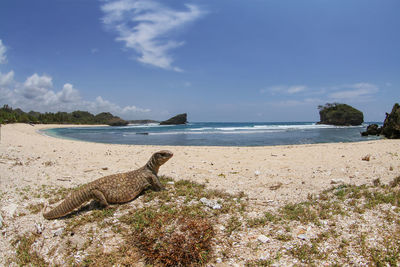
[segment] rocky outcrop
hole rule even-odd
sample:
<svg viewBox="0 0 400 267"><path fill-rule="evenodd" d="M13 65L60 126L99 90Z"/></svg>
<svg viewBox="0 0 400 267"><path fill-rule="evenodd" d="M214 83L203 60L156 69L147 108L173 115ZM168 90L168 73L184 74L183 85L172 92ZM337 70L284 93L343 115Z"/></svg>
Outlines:
<svg viewBox="0 0 400 267"><path fill-rule="evenodd" d="M381 131L381 128L376 124L372 124L367 127L366 131L361 133L362 136L375 135L380 135Z"/></svg>
<svg viewBox="0 0 400 267"><path fill-rule="evenodd" d="M324 124L342 126L352 126L361 125L364 120L363 113L360 111L346 104L341 104L335 103L331 104L329 103L324 106L319 106L320 122L317 124Z"/></svg>
<svg viewBox="0 0 400 267"><path fill-rule="evenodd" d="M383 126L379 128L377 124L372 124L368 126L366 131L361 133L362 136L375 135L382 135L390 139L400 139L400 106L397 102L393 107L391 112L390 114L386 113L386 117L384 121Z"/></svg>
<svg viewBox="0 0 400 267"><path fill-rule="evenodd" d="M386 113L386 117L383 125L381 129L381 134L390 139L399 139L400 137L400 106L397 102L393 107L392 110L390 114Z"/></svg>
<svg viewBox="0 0 400 267"><path fill-rule="evenodd" d="M142 119L144 120L129 120L128 122L131 124L146 124L155 123L159 123L159 121L147 119Z"/></svg>
<svg viewBox="0 0 400 267"><path fill-rule="evenodd" d="M128 125L128 121L126 121L118 117L110 119L107 123L107 125L112 126L124 126Z"/></svg>
<svg viewBox="0 0 400 267"><path fill-rule="evenodd" d="M165 121L160 122L160 125L175 125L186 124L187 122L187 115L188 114L184 113L175 116Z"/></svg>

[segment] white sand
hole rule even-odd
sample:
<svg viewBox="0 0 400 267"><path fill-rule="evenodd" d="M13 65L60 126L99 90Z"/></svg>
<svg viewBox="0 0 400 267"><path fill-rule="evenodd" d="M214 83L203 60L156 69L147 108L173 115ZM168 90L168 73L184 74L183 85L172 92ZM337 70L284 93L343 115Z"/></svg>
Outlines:
<svg viewBox="0 0 400 267"><path fill-rule="evenodd" d="M378 178L384 183L400 175L400 140L384 140L348 143L255 147L201 147L122 145L92 143L54 138L37 133L40 128L64 127L59 125L42 125L12 124L1 126L0 161L0 192L8 192L28 186L53 185L72 187L106 175L132 170L144 165L153 152L163 149L171 150L174 154L173 158L160 168L160 174L177 179L186 179L202 183L206 183L208 187L234 192L242 191L255 201L262 202L272 200L276 203L304 199L308 193L317 193L330 187L332 179L341 180L347 183L358 184L369 183ZM282 187L274 191L269 188L282 182ZM369 153L370 161L361 160Z"/></svg>

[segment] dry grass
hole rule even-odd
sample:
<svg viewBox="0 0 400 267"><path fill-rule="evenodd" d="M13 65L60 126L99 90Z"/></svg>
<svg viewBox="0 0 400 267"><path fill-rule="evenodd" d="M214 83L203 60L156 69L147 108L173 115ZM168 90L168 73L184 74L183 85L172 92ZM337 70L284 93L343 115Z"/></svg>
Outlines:
<svg viewBox="0 0 400 267"><path fill-rule="evenodd" d="M17 236L12 242L13 247L14 245L16 255L12 262L16 263L20 266L24 266L28 265L35 266L48 266L48 264L38 252L34 251L31 247L39 235L32 233L28 235L23 235Z"/></svg>
<svg viewBox="0 0 400 267"><path fill-rule="evenodd" d="M236 262L248 266L269 266L275 263L280 265L297 264L301 266L344 265L399 266L400 261L400 176L387 185L375 180L371 185L340 185L324 191L317 195L309 195L307 201L271 207L266 211L257 210L258 217L254 215L255 209L243 193L232 195L220 191L208 190L204 185L187 181L179 181L172 183L172 179L163 177L162 182L168 189L160 192L147 191L134 202L105 209L98 206L88 205L62 220L65 229L52 251L65 251L64 261L70 265L89 266L126 266L135 265L139 262L159 266L200 266L214 263L218 257L223 263ZM44 266L52 259L52 253L41 255L34 243L39 239L48 242L52 239L44 239L38 234L31 233L23 236L18 235L12 243L17 255L9 261L19 265ZM64 196L71 190L48 188L36 191L30 188L21 189L25 197L29 194L44 196L49 195L56 200ZM119 236L120 240L113 251L106 252L102 249L103 243L113 236ZM213 209L205 205L199 200L204 197L221 204L221 209ZM72 236L84 239L84 245L78 246L70 240ZM41 204L27 206L33 215L42 208ZM256 237L261 234L268 236L270 240L266 243L259 242ZM266 255L259 257L261 251L268 251ZM299 233L305 235L307 239L299 238ZM77 261L76 255L86 255ZM243 261L240 255L247 255Z"/></svg>

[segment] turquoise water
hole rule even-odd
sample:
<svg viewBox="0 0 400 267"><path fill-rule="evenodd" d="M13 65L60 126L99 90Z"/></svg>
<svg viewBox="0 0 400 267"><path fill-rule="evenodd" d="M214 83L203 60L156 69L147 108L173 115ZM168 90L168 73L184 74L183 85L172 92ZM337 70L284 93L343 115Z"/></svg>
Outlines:
<svg viewBox="0 0 400 267"><path fill-rule="evenodd" d="M354 142L379 139L379 137L363 137L359 134L366 129L367 124L360 126L341 127L326 125L318 125L313 122L257 123L221 123L199 122L185 125L161 126L157 124L137 125L130 125L123 127L85 127L59 128L43 130L48 135L65 138L86 141L104 143L121 144L157 145L226 146L256 146L279 145L304 144L340 142Z"/></svg>

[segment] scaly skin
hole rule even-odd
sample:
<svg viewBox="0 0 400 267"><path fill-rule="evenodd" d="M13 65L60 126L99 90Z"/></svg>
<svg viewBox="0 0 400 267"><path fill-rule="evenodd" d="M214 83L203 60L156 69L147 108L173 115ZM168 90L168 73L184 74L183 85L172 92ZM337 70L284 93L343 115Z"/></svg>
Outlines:
<svg viewBox="0 0 400 267"><path fill-rule="evenodd" d="M62 217L68 214L80 206L87 201L94 199L100 202L102 205L107 206L110 204L123 203L130 201L136 198L141 192L150 187L154 190L158 191L164 189L157 175L160 167L173 156L172 152L164 150L154 153L145 166L133 171L111 175L100 178L85 185L79 190L71 193L64 201L52 210L43 214L44 218L49 219L54 219Z"/></svg>

